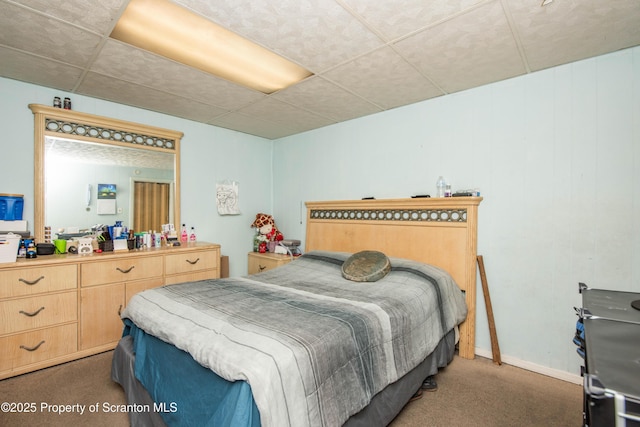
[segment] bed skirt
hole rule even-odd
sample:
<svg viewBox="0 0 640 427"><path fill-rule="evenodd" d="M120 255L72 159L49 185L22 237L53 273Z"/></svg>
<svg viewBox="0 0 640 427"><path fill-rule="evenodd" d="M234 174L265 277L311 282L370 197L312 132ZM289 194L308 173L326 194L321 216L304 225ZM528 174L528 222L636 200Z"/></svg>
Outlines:
<svg viewBox="0 0 640 427"><path fill-rule="evenodd" d="M403 408L428 376L435 375L439 369L449 364L453 358L455 351L455 334L453 329L441 340L435 350L419 365L399 380L391 384L375 396L367 407L350 418L343 426L350 427L387 426ZM153 407L153 400L142 384L135 378L134 369L135 358L132 336L125 336L119 342L114 352L112 363L112 379L123 387L127 403L139 407ZM166 425L158 412L133 410L129 412L131 427L161 427Z"/></svg>

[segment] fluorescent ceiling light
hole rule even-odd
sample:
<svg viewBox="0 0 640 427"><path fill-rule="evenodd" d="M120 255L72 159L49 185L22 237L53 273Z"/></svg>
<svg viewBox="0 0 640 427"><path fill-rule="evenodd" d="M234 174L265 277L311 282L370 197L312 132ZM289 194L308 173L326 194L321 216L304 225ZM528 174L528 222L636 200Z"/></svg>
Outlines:
<svg viewBox="0 0 640 427"><path fill-rule="evenodd" d="M218 25L167 0L131 0L111 34L113 38L239 84L268 94L289 86L311 75L309 71L283 58L268 50L233 33Z"/></svg>

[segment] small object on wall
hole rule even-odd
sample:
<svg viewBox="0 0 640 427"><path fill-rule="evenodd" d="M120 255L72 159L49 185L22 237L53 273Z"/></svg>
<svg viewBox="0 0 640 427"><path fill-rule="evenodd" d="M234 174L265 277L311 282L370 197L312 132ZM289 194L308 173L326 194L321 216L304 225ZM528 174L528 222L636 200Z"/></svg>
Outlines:
<svg viewBox="0 0 640 427"><path fill-rule="evenodd" d="M97 213L100 215L115 215L117 210L116 205L116 184L98 184L97 207Z"/></svg>
<svg viewBox="0 0 640 427"><path fill-rule="evenodd" d="M91 184L87 184L86 201L86 211L90 211L91 200L92 188Z"/></svg>
<svg viewBox="0 0 640 427"><path fill-rule="evenodd" d="M56 108L62 108L62 104L61 99L60 97L56 96L53 101L53 107Z"/></svg>
<svg viewBox="0 0 640 427"><path fill-rule="evenodd" d="M239 215L240 213L238 205L238 194L239 186L238 182L225 180L216 184L216 201L219 215Z"/></svg>
<svg viewBox="0 0 640 427"><path fill-rule="evenodd" d="M67 110L71 110L71 102L70 98L66 97L65 96L63 104L63 108Z"/></svg>

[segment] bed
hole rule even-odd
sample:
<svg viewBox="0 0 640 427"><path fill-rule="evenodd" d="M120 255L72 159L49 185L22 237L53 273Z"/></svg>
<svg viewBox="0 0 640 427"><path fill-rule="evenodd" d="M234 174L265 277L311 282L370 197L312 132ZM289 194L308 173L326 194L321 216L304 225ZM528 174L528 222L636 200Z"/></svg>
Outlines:
<svg viewBox="0 0 640 427"><path fill-rule="evenodd" d="M387 425L426 379L452 360L456 341L462 357L473 358L475 307L475 277L477 208L482 198L449 198L308 202L305 254L297 260L275 270L251 276L166 286L136 294L122 314L126 329L114 353L112 377L125 388L132 425L332 426ZM363 250L383 252L390 261L390 271L374 282L362 282L346 279L341 268L354 254Z"/></svg>

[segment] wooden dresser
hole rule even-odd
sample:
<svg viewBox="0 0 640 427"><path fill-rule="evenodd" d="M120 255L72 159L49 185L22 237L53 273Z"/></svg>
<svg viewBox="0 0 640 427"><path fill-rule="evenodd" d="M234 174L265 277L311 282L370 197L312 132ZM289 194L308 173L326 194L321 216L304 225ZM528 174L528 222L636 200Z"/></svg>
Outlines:
<svg viewBox="0 0 640 427"><path fill-rule="evenodd" d="M113 349L121 337L123 325L119 315L132 296L142 290L167 284L220 277L220 246L216 244L198 243L193 246L184 246L142 251L111 252L87 255L58 255L40 256L35 259L20 259L14 263L0 264L0 379L17 375Z"/></svg>

